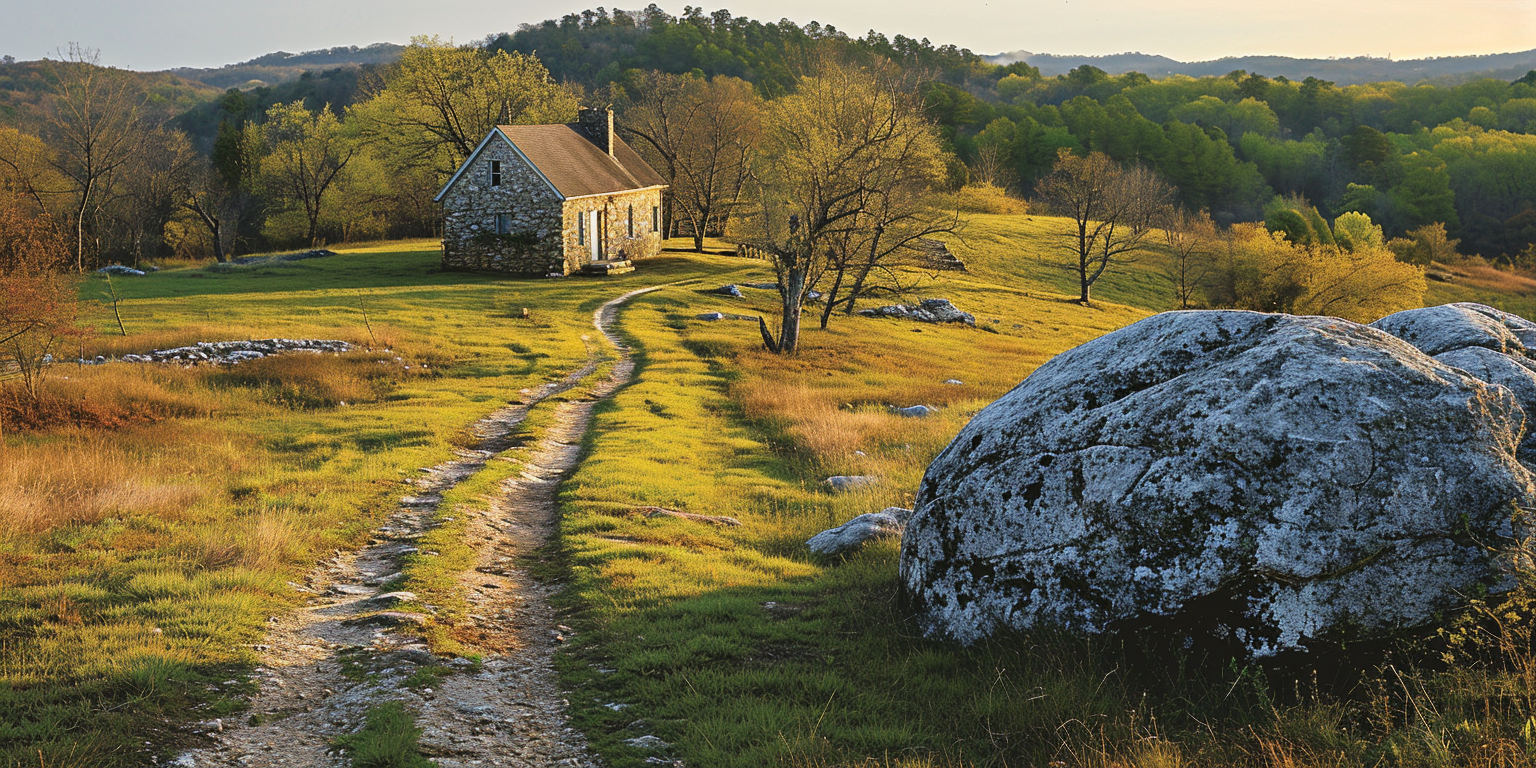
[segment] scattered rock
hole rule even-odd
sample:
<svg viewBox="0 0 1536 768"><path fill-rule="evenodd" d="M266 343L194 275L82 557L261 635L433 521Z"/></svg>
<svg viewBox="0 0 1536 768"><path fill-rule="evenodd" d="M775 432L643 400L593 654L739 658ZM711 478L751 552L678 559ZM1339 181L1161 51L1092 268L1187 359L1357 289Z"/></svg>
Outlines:
<svg viewBox="0 0 1536 768"><path fill-rule="evenodd" d="M126 276L144 276L147 272L122 265L109 265L96 270L96 274Z"/></svg>
<svg viewBox="0 0 1536 768"><path fill-rule="evenodd" d="M671 744L653 735L645 735L624 740L624 743L635 748L660 750L670 748Z"/></svg>
<svg viewBox="0 0 1536 768"><path fill-rule="evenodd" d="M399 626L425 626L429 621L428 617L422 614L400 611L385 611L348 620L350 623L361 624L369 624L388 627Z"/></svg>
<svg viewBox="0 0 1536 768"><path fill-rule="evenodd" d="M824 483L830 486L833 491L844 492L875 485L879 479L869 476L834 476L826 479Z"/></svg>
<svg viewBox="0 0 1536 768"><path fill-rule="evenodd" d="M896 413L904 417L913 418L926 418L934 413L934 409L925 405L915 405L909 407L896 409Z"/></svg>
<svg viewBox="0 0 1536 768"><path fill-rule="evenodd" d="M860 315L875 317L887 317L910 320L927 323L962 323L975 326L975 316L957 309L947 298L922 299L917 305L896 305L859 310Z"/></svg>
<svg viewBox="0 0 1536 768"><path fill-rule="evenodd" d="M262 340L212 342L200 342L194 345L162 350L156 350L148 353L123 355L119 359L125 362L148 363L206 364L234 364L286 352L332 353L337 354L351 351L353 347L348 342L336 340L296 339L266 339ZM97 362L106 362L106 358L99 358Z"/></svg>
<svg viewBox="0 0 1536 768"><path fill-rule="evenodd" d="M738 527L743 524L735 518L723 516L714 516L683 512L657 507L643 507L638 509L649 518L661 517L665 516L726 527Z"/></svg>
<svg viewBox="0 0 1536 768"><path fill-rule="evenodd" d="M721 287L716 290L715 293L734 298L742 298L743 295L738 287L732 283Z"/></svg>
<svg viewBox="0 0 1536 768"><path fill-rule="evenodd" d="M709 321L717 321L725 319L726 315L720 312L709 312L707 313L703 313L696 316L697 319Z"/></svg>
<svg viewBox="0 0 1536 768"><path fill-rule="evenodd" d="M407 591L399 591L381 594L371 599L371 601L383 605L395 605L403 603L415 602L418 598L414 593Z"/></svg>
<svg viewBox="0 0 1536 768"><path fill-rule="evenodd" d="M949 385L954 385L956 386L965 384L960 380L951 378L945 381L944 384Z"/></svg>
<svg viewBox="0 0 1536 768"><path fill-rule="evenodd" d="M1536 326L1491 308L1461 305L1399 313L1369 327L1342 320L1230 311L1172 312L1153 317L1059 355L973 419L928 469L902 543L901 579L930 632L970 643L1002 630L1054 626L1091 633L1154 630L1231 642L1258 656L1320 644L1325 637L1374 635L1427 624L1480 589L1505 586L1486 544L1512 536L1510 509L1536 505L1536 481L1514 452L1527 424L1520 393L1428 356L1455 354L1453 362L1519 382L1525 339L1536 340Z"/></svg>
<svg viewBox="0 0 1536 768"><path fill-rule="evenodd" d="M911 510L898 507L888 507L880 512L861 515L837 527L823 531L807 541L808 547L817 554L830 555L840 554L858 548L871 539L901 535L912 514Z"/></svg>

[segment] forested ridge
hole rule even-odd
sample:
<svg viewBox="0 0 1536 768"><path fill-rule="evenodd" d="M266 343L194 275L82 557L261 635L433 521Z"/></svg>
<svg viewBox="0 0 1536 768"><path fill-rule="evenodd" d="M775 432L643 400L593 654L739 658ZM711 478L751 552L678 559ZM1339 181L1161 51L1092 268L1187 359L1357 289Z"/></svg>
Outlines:
<svg viewBox="0 0 1536 768"><path fill-rule="evenodd" d="M354 64L315 71L285 82L223 92L175 76L106 70L133 92L134 125L184 139L132 142L141 150L188 143L187 158L149 163L158 168L211 167L243 206L223 233L230 252L354 238L432 234L437 214L428 201L458 155L394 143L363 106L404 83L415 51L459 49L483 62L514 61L556 108L536 110L555 120L578 102L612 103L622 111L636 100L647 72L745 80L765 100L786 96L816 61L832 56L861 65L887 60L911 75L948 157L948 185L987 181L1029 198L1063 149L1148 167L1175 186L1184 208L1209 211L1218 224L1272 219L1276 210L1315 207L1329 221L1350 210L1366 214L1392 237L1440 223L1463 253L1526 264L1536 232L1536 72L1513 81L1486 79L1455 85L1380 83L1342 86L1312 77L1299 81L1240 71L1211 77L1114 75L1086 65L1052 77L1023 62L999 66L966 49L871 31L859 37L819 23L767 22L689 7L675 17L653 5L639 12L588 10L459 46L418 40L395 61ZM81 205L81 185L46 180L63 162L44 157L56 150L61 62L0 63L0 125L13 131L12 159L29 157L42 169L30 172L36 200L65 221L87 215L99 262L212 251L211 235L189 207L128 194L127 164L106 174L96 203ZM343 168L310 203L299 227L301 200L285 199L261 179L262 156L271 156L262 129L281 106L299 104L313 125L332 118ZM481 101L511 98L471 79L454 84ZM272 66L310 60L305 54L251 62ZM158 210L147 225L140 210Z"/></svg>

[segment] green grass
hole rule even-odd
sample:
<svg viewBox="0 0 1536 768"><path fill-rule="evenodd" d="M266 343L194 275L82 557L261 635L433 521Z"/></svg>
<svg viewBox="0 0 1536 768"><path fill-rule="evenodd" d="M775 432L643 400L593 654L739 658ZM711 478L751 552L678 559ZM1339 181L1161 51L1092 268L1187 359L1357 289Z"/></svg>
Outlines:
<svg viewBox="0 0 1536 768"><path fill-rule="evenodd" d="M970 417L1057 353L1171 306L1156 253L1101 279L1093 307L1077 306L1074 276L1057 266L1048 235L1062 224L1044 217L976 215L952 247L971 272L911 276L917 297L947 297L978 318L976 329L838 316L829 331L807 330L797 357L764 354L754 323L694 319L712 310L773 316L773 292L750 290L738 301L710 293L718 285L772 280L766 263L669 253L620 278L537 281L438 272L432 243L397 243L354 249L334 258L223 271L188 266L118 283L129 337L99 337L87 354L129 352L199 340L278 336L339 338L382 348L268 376L187 374L117 365L74 371L56 386L162 403L168 418L116 427L5 435L0 477L21 484L19 496L0 486L0 539L0 761L24 765L127 765L174 753L187 722L236 712L250 665L267 617L292 608L301 595L288 586L330 550L357 546L409 489L400 479L451 456L466 427L526 389L578 368L597 336L589 317L604 300L641 286L687 281L632 300L619 321L640 362L634 382L597 407L582 466L561 489L561 537L537 567L568 584L561 606L579 630L558 660L576 723L615 768L658 756L623 743L648 732L674 745L662 755L698 766L909 766L1470 765L1481 749L1526 756L1516 711L1482 694L1504 678L1469 668L1458 679L1404 673L1416 692L1375 698L1284 703L1254 669L1196 659L1169 671L1169 652L1038 633L964 649L922 639L898 600L896 543L880 541L844 558L812 558L804 539L843 520L890 505L910 506L925 466ZM519 466L515 448L445 495L435 528L406 567L403 585L439 609L427 634L436 649L473 656L452 630L466 611L457 576L472 564L465 523ZM407 711L379 714L380 759L416 759ZM1488 276L1432 292L1431 300L1525 301L1523 294ZM644 505L739 518L739 529L642 514ZM31 497L62 500L42 507L75 510L39 526L6 505ZM834 496L819 481L833 474L872 474L878 486ZM533 409L519 436L531 442L550 424L553 401ZM922 403L938 409L929 419L900 419L890 408Z"/></svg>
<svg viewBox="0 0 1536 768"><path fill-rule="evenodd" d="M1104 303L1084 309L1022 277L1035 263L1014 260L1016 242L971 252L972 274L929 281L918 294L946 296L977 316L982 328L938 327L863 318L837 318L828 332L808 332L801 355L785 360L761 353L751 323L709 323L691 319L700 312L733 307L768 313L771 293L749 292L746 301L733 302L693 291L669 289L634 300L622 317L622 329L641 351L638 380L599 408L587 459L563 491L562 551L573 582L570 598L584 625L579 647L562 659L578 721L614 766L640 765L651 754L627 745L637 713L690 765L749 766L921 755L944 764L999 753L986 729L1019 721L1044 734L1075 717L1089 723L1119 713L1116 698L1082 696L1104 673L1092 658L1074 659L1060 647L963 651L918 639L896 600L895 543L879 543L845 560L816 560L803 548L806 537L856 515L891 505L909 506L925 464L972 414L1059 351L1147 315L1144 310ZM741 519L737 530L638 514L636 508L651 505ZM834 497L817 483L831 474L873 474L883 479L875 489ZM1079 693L1014 710L1015 699L1041 687ZM887 409L921 402L941 409L935 418L909 421ZM982 281L1007 278L1003 291ZM1019 754L1052 759L1033 747ZM632 705L618 712L602 705L615 702Z"/></svg>
<svg viewBox="0 0 1536 768"><path fill-rule="evenodd" d="M350 387L360 399L291 396L287 390L222 374L150 370L127 364L56 372L54 385L110 394L132 390L193 404L198 415L102 431L66 427L39 434L5 433L0 475L20 488L0 490L0 763L59 765L132 765L176 750L184 724L236 711L248 669L269 617L292 608L302 596L290 587L324 554L358 545L410 488L399 481L450 456L464 428L525 389L559 377L584 363L592 308L612 296L650 283L728 272L741 262L662 257L633 275L603 280L531 281L437 271L437 251L431 243L397 243L347 251L336 257L221 274L191 265L117 283L128 337L101 335L85 353L123 353L207 340L277 337L337 338L370 345L359 301L360 291L381 350L309 363L312 387ZM373 366L393 372L383 378L355 373ZM56 519L15 518L19 510Z"/></svg>
<svg viewBox="0 0 1536 768"><path fill-rule="evenodd" d="M800 355L786 359L762 353L752 324L693 320L703 311L771 312L770 295L751 291L740 302L674 288L636 299L620 323L641 357L637 381L599 408L583 465L562 491L562 562L578 639L559 659L576 720L611 766L639 766L657 754L624 743L648 732L673 745L660 756L708 766L1132 766L1517 765L1534 756L1519 729L1529 715L1507 701L1510 680L1495 669L1462 670L1454 678L1411 666L1365 669L1360 686L1342 692L1283 680L1232 660L1188 657L1178 650L1041 633L1007 637L966 649L923 639L899 599L896 542L876 542L845 558L813 558L803 544L815 532L888 505L909 506L927 463L971 416L1056 353L1171 305L1155 254L1101 282L1094 307L1077 306L1071 276L1051 267L1045 234L1060 223L1041 218L976 216L955 251L970 264L970 273L922 279L917 296L946 296L977 316L979 328L937 327L863 318L837 318L829 331L807 331ZM740 529L644 515L638 508L651 505L741 519ZM819 481L837 473L880 477L875 488L834 496ZM939 408L929 420L901 419L889 409L920 403Z"/></svg>
<svg viewBox="0 0 1536 768"><path fill-rule="evenodd" d="M335 747L348 753L354 768L430 768L437 764L420 755L418 741L422 731L414 725L414 718L400 702L388 702L368 709L364 727L357 732L339 737L334 741Z"/></svg>

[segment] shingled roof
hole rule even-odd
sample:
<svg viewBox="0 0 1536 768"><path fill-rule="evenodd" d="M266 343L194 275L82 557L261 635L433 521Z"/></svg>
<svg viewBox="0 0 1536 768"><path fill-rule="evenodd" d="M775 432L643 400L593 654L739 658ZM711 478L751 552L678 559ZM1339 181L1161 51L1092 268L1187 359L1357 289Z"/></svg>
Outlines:
<svg viewBox="0 0 1536 768"><path fill-rule="evenodd" d="M630 147L618 137L614 137L614 153L611 157L594 143L579 123L546 125L504 125L496 127L549 181L562 197L568 198L627 191L665 185L665 181Z"/></svg>

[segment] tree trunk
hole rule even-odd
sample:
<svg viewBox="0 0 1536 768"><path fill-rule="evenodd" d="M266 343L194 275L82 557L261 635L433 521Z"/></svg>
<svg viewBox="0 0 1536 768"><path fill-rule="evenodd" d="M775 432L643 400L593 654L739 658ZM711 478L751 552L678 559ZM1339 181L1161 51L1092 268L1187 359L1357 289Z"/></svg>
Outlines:
<svg viewBox="0 0 1536 768"><path fill-rule="evenodd" d="M835 276L833 285L823 298L823 306L820 315L820 329L824 330L828 328L830 317L839 297L843 276L843 270L837 270Z"/></svg>
<svg viewBox="0 0 1536 768"><path fill-rule="evenodd" d="M782 328L778 342L778 352L782 354L794 354L798 350L805 278L804 267L798 267L789 271L786 277L786 285L782 286Z"/></svg>

